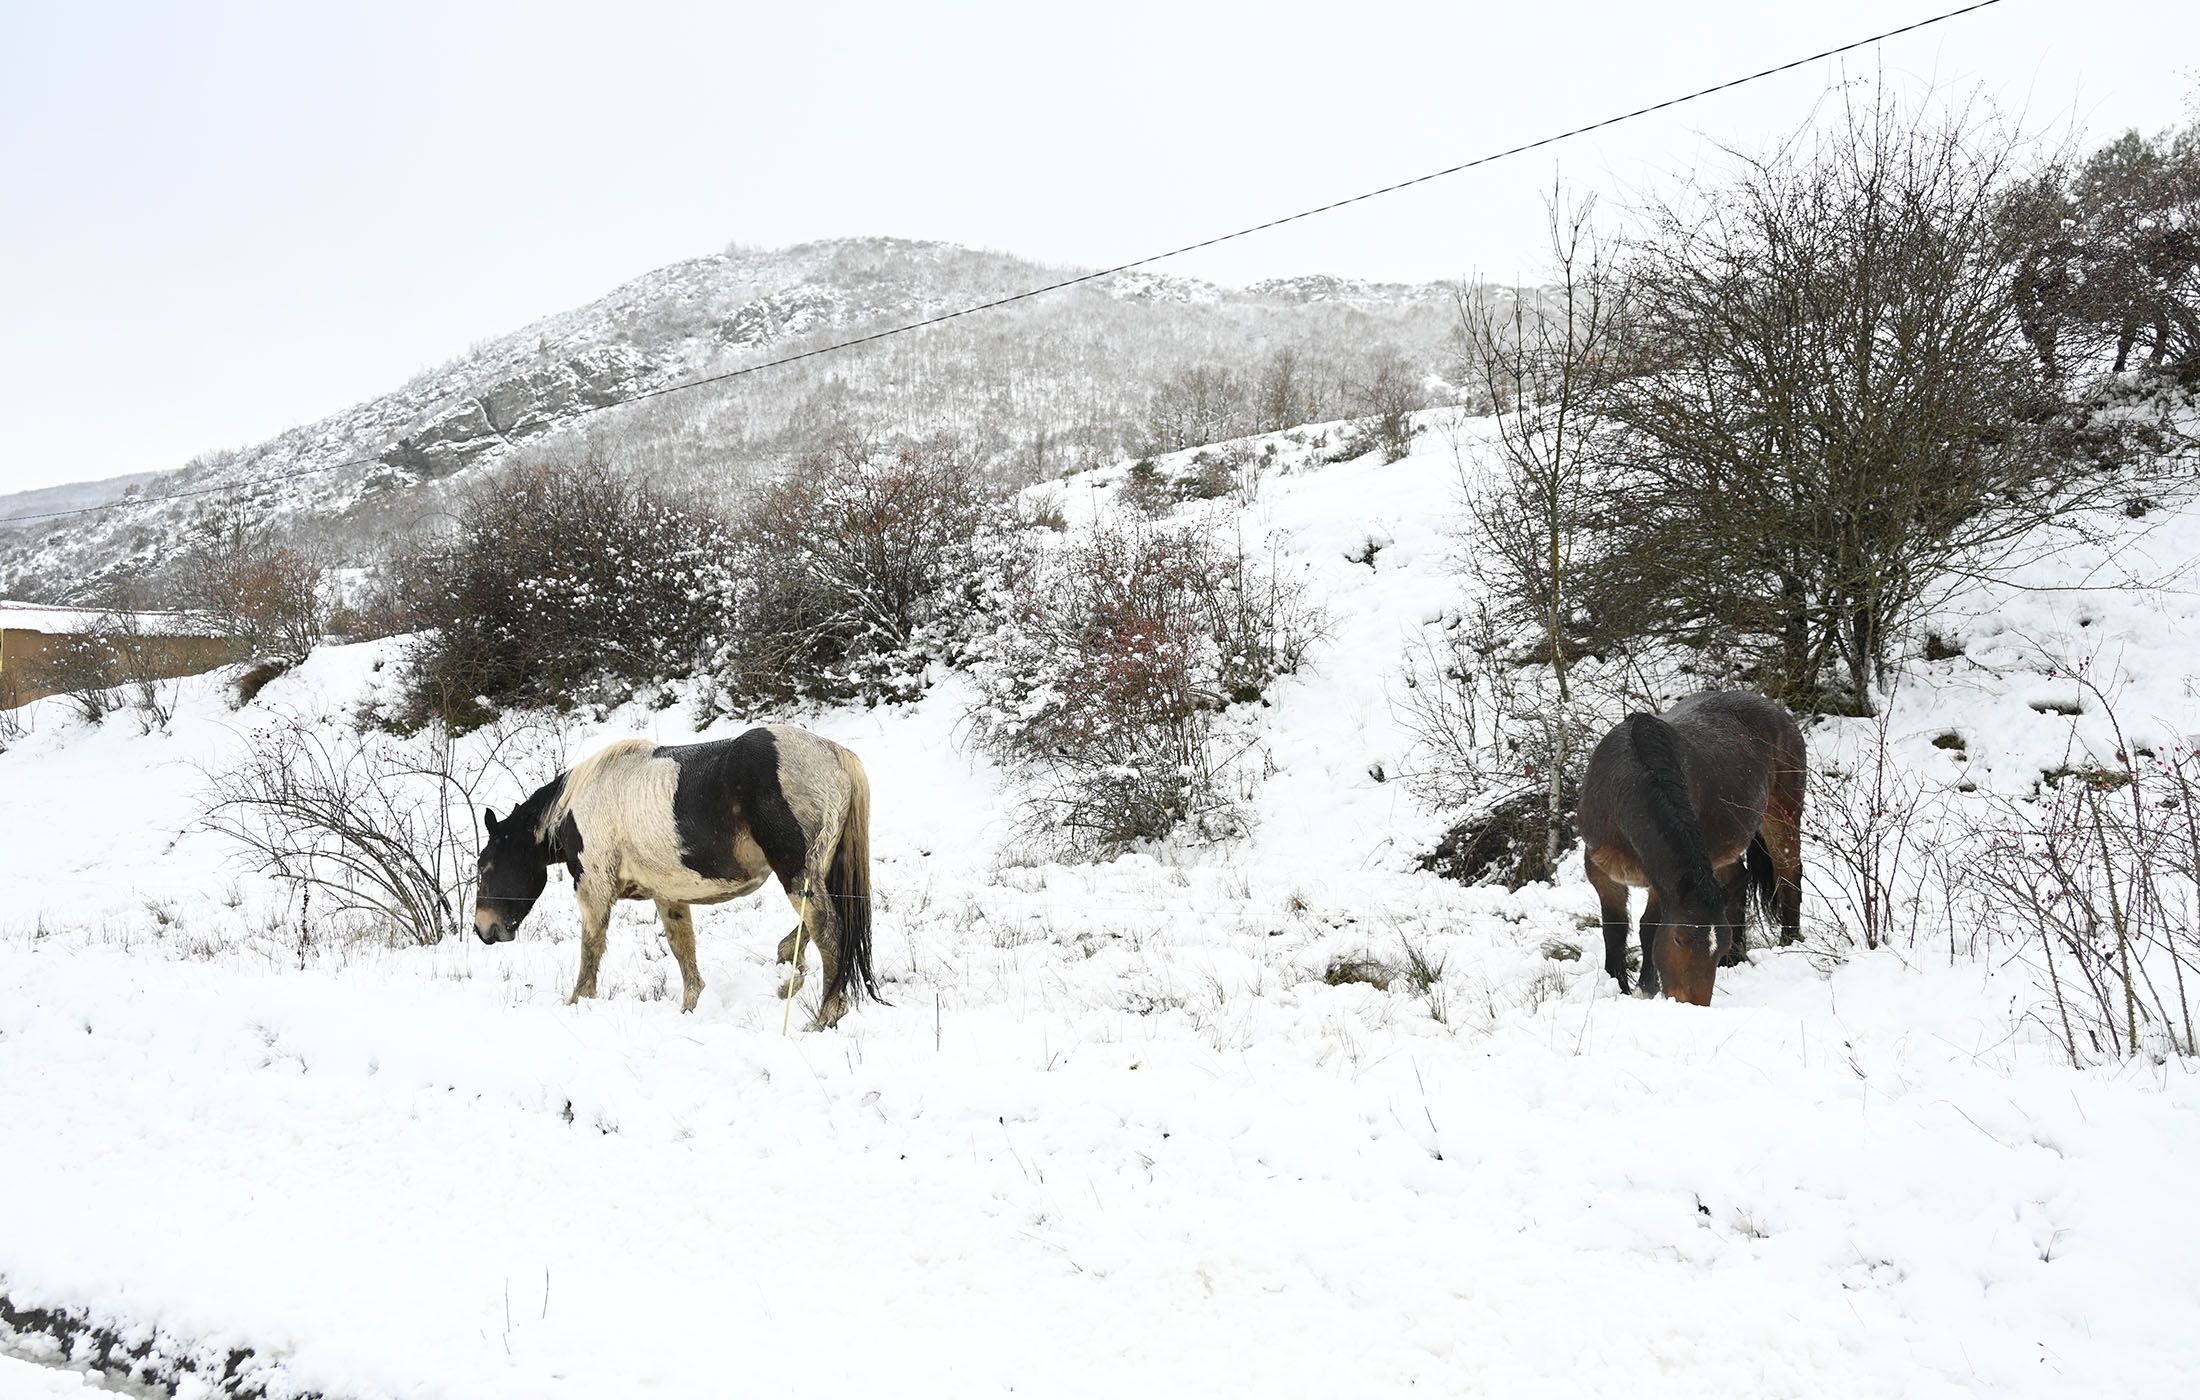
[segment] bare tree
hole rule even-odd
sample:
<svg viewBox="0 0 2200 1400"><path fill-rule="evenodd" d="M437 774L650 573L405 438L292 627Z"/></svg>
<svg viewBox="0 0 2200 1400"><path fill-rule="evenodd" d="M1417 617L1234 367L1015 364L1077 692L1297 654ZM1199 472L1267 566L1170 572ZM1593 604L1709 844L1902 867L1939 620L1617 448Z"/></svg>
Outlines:
<svg viewBox="0 0 2200 1400"><path fill-rule="evenodd" d="M1416 430L1412 415L1430 404L1425 378L1395 346L1384 346L1371 355L1352 383L1349 396L1360 431L1381 447L1386 463L1406 457Z"/></svg>
<svg viewBox="0 0 2200 1400"><path fill-rule="evenodd" d="M172 601L207 620L252 653L293 664L305 660L323 633L322 564L307 551L279 542L261 516L239 504L213 508L201 520L170 573Z"/></svg>
<svg viewBox="0 0 2200 1400"><path fill-rule="evenodd" d="M1571 682L1576 570L1583 564L1597 505L1596 463L1605 431L1598 404L1620 318L1609 253L1589 228L1594 199L1569 204L1555 188L1546 206L1555 281L1536 304L1525 293L1506 298L1458 294L1461 337L1493 410L1494 436L1485 451L1461 458L1462 483L1469 512L1472 567L1482 580L1502 623L1526 626L1538 637L1537 656L1552 668L1557 704L1547 709L1545 860L1554 869L1562 843L1571 774L1578 760L1570 735L1578 725Z"/></svg>
<svg viewBox="0 0 2200 1400"><path fill-rule="evenodd" d="M1603 569L1607 600L1643 604L1642 625L1692 640L1733 635L1761 656L1760 686L1808 707L1869 714L1903 627L1963 570L1977 571L2056 514L2112 495L2115 484L2062 450L2061 402L2023 338L2012 297L2013 233L1999 211L2019 168L2020 146L1959 113L1940 121L1905 115L1876 99L1823 138L1804 137L1744 167L1733 183L1649 210L1651 230L1626 267L1629 375L1606 400L1631 449L1610 521L1627 547Z"/></svg>
<svg viewBox="0 0 2200 1400"><path fill-rule="evenodd" d="M2152 138L2130 130L2072 167L2051 169L2018 186L2005 205L2005 215L2023 238L2013 284L2025 333L2051 376L2077 375L2102 366L2117 374L2138 367L2200 384L2200 123Z"/></svg>
<svg viewBox="0 0 2200 1400"><path fill-rule="evenodd" d="M1277 348L1260 367L1254 395L1254 432L1277 432L1322 418L1324 406L1332 396L1325 374L1297 346L1287 345Z"/></svg>

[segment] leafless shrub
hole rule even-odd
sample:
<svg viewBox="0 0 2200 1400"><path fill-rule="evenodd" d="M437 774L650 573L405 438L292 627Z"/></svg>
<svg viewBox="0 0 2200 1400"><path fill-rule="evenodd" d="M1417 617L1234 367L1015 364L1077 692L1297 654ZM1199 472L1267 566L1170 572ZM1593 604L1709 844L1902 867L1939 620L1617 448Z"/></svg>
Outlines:
<svg viewBox="0 0 2200 1400"><path fill-rule="evenodd" d="M98 725L125 705L126 698L118 687L115 655L102 639L89 634L70 637L42 660L39 679L43 686L65 694L67 707L88 725Z"/></svg>
<svg viewBox="0 0 2200 1400"><path fill-rule="evenodd" d="M99 615L98 625L68 637L39 661L37 679L42 686L66 693L69 706L88 724L100 724L110 715L129 709L134 713L143 733L162 732L172 719L176 702L175 689L164 680L175 672L164 664L175 660L163 638L150 634L138 612L119 608Z"/></svg>
<svg viewBox="0 0 2200 1400"><path fill-rule="evenodd" d="M1964 826L1951 806L1952 793L1899 761L1889 746L1888 707L1881 707L1858 751L1838 760L1821 760L1810 775L1804 814L1805 835L1812 843L1814 891L1829 913L1831 939L1875 949L1892 944L1915 946L1922 942L1930 920L1947 938L1950 959L1976 946L1976 928L1960 905Z"/></svg>
<svg viewBox="0 0 2200 1400"><path fill-rule="evenodd" d="M1998 801L1998 820L1971 875L1987 911L2022 933L2017 949L2045 980L2051 999L2052 1025L2074 1063L2146 1053L2198 1054L2192 1002L2200 967L2200 752L2185 744L2166 752L2141 750L2128 742L2106 691L2081 674L2080 681L2116 735L2113 757L2082 761L2046 778L2036 802Z"/></svg>
<svg viewBox="0 0 2200 1400"><path fill-rule="evenodd" d="M301 911L318 905L324 914L365 920L399 943L433 945L458 930L474 852L473 825L477 794L491 778L505 778L530 747L541 748L545 732L539 724L504 724L462 753L447 727L437 725L408 738L372 731L362 734L330 721L291 715L252 733L246 753L235 765L208 773L199 824L236 842L252 866L276 879L299 896ZM301 931L301 938L320 938L319 931Z"/></svg>
<svg viewBox="0 0 2200 1400"><path fill-rule="evenodd" d="M143 733L148 734L165 732L173 719L178 699L177 689L173 683L154 679L141 679L128 686L128 703Z"/></svg>
<svg viewBox="0 0 2200 1400"><path fill-rule="evenodd" d="M1556 851L1572 839L1570 817L1582 767L1595 735L1596 706L1561 702L1552 670L1520 656L1506 644L1507 632L1485 606L1425 632L1408 651L1390 704L1415 744L1402 778L1415 798L1431 811L1458 813L1458 820L1430 863L1456 879L1498 878L1511 887L1555 876ZM1548 816L1554 777L1561 815L1555 838Z"/></svg>
<svg viewBox="0 0 2200 1400"><path fill-rule="evenodd" d="M322 638L325 618L321 594L324 570L319 561L298 548L280 543L261 517L242 505L211 508L170 570L170 592L175 603L213 625L252 654L302 663Z"/></svg>

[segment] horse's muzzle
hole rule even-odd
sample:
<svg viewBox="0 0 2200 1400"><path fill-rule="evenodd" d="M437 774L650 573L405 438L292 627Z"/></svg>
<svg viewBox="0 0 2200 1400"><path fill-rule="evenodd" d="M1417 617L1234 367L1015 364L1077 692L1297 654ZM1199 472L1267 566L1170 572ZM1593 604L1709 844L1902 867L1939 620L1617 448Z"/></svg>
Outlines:
<svg viewBox="0 0 2200 1400"><path fill-rule="evenodd" d="M493 945L513 941L516 931L503 920L484 910L477 909L475 920L475 930L482 943Z"/></svg>

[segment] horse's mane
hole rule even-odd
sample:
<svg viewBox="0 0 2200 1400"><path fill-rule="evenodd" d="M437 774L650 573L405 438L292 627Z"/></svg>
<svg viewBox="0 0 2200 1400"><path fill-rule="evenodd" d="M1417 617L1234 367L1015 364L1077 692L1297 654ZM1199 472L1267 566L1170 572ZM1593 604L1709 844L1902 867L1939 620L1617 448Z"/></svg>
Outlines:
<svg viewBox="0 0 2200 1400"><path fill-rule="evenodd" d="M1633 751L1649 780L1648 787L1659 832L1697 886L1700 895L1707 896L1719 888L1704 845L1700 821L1695 812L1674 730L1660 718L1642 712L1629 715L1624 722Z"/></svg>
<svg viewBox="0 0 2200 1400"><path fill-rule="evenodd" d="M612 764L638 753L646 755L653 753L657 746L652 739L634 738L614 742L595 753L555 780L556 791L542 814L537 830L540 837L547 839L568 813L576 796L591 787Z"/></svg>

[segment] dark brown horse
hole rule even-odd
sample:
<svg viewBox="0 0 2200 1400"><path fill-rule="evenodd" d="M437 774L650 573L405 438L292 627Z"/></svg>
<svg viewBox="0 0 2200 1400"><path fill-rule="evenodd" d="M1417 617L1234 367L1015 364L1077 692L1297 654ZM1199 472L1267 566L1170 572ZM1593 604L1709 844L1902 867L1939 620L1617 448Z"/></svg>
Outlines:
<svg viewBox="0 0 2200 1400"><path fill-rule="evenodd" d="M1625 952L1629 929L1628 890L1649 890L1641 927L1643 993L1708 1006L1717 966L1742 960L1746 907L1752 894L1763 918L1778 921L1782 946L1799 939L1802 816L1806 774L1804 739L1793 717L1775 701L1747 692L1705 692L1680 700L1662 716L1631 714L1603 738L1593 752L1580 791L1578 814L1588 876L1600 899L1608 973L1628 992Z"/></svg>

